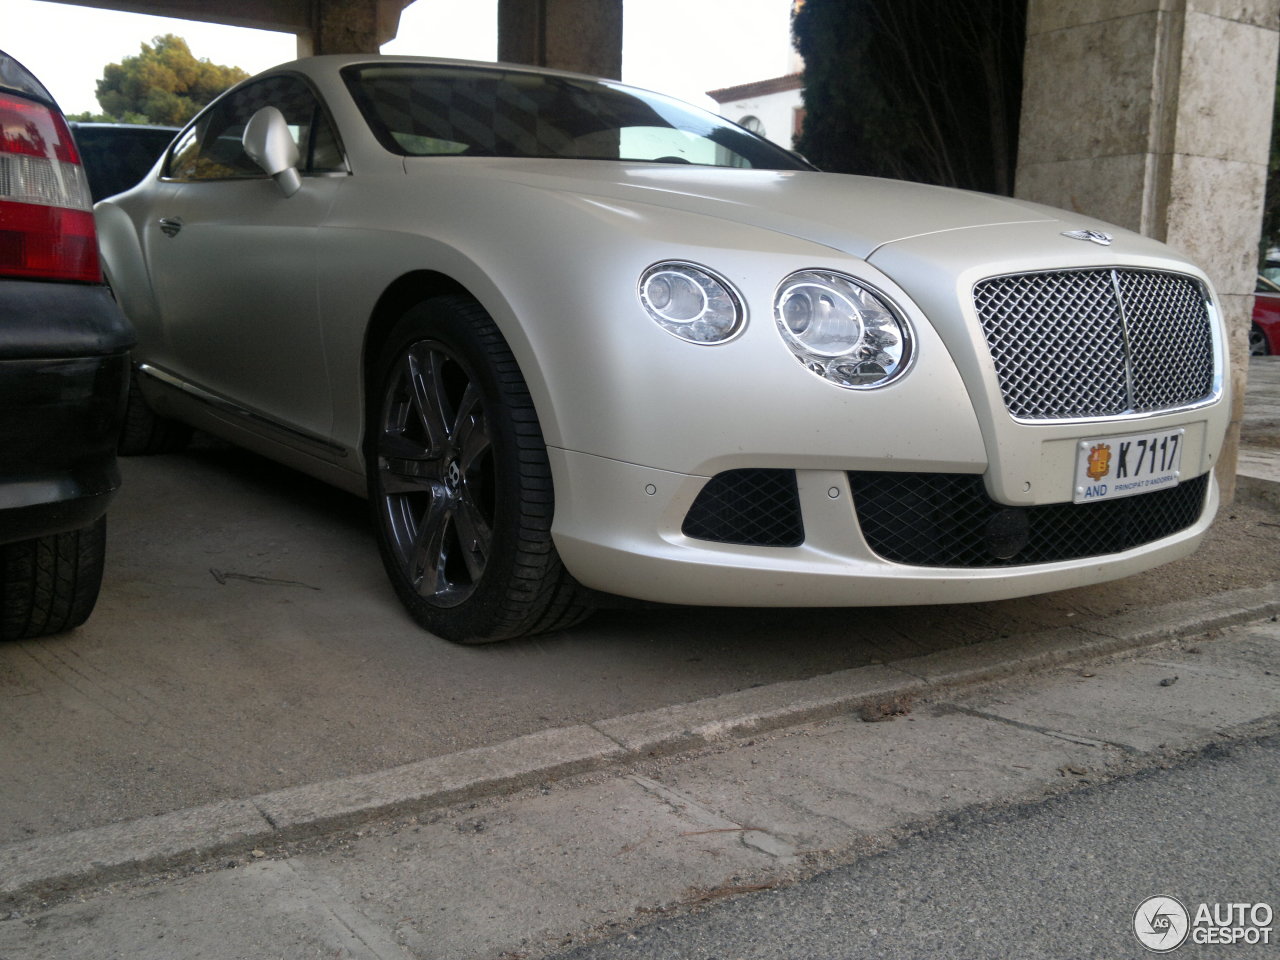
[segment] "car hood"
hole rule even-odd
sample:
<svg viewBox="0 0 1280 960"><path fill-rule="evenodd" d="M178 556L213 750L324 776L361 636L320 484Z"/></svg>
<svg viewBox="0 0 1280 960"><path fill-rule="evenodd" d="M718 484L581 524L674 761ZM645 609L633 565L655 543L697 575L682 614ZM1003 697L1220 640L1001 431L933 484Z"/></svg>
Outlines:
<svg viewBox="0 0 1280 960"><path fill-rule="evenodd" d="M804 171L754 170L600 161L451 158L427 158L406 160L406 173L437 178L447 166L453 174L478 176L577 197L639 203L703 215L794 236L864 259L884 244L928 234L984 226L1061 221L1057 210L1008 198L908 182Z"/></svg>

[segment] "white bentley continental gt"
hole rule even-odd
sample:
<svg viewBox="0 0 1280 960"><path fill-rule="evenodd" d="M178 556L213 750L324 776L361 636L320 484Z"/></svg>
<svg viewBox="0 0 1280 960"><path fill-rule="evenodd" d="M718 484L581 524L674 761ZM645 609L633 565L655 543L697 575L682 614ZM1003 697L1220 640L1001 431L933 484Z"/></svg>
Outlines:
<svg viewBox="0 0 1280 960"><path fill-rule="evenodd" d="M193 425L368 498L389 579L409 612L426 629L456 642L481 642L565 627L583 617L597 592L686 605L852 606L989 600L1073 587L1133 574L1192 552L1218 507L1213 469L1228 421L1224 334L1205 273L1163 244L1079 216L1015 200L914 184L821 173L793 154L697 108L610 81L519 66L342 55L288 63L235 86L191 122L139 186L96 207L107 277L139 336L123 453L172 449Z"/></svg>

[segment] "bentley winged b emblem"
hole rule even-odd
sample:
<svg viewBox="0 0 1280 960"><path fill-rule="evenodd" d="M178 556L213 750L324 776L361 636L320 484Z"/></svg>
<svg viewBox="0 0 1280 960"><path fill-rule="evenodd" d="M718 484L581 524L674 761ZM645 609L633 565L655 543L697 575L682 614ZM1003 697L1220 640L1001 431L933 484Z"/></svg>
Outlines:
<svg viewBox="0 0 1280 960"><path fill-rule="evenodd" d="M1078 230L1066 231L1061 235L1072 238L1091 241L1098 244L1106 246L1111 244L1113 240L1113 236L1105 232L1086 229Z"/></svg>

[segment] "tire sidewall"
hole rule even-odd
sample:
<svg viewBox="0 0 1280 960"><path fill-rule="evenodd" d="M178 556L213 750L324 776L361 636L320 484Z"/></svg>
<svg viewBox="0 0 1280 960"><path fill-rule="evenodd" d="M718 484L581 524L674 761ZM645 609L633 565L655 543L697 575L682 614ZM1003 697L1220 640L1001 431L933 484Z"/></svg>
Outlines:
<svg viewBox="0 0 1280 960"><path fill-rule="evenodd" d="M528 402L522 379L516 396L498 380L494 366L510 354L498 338L498 350L478 332L475 318L469 316L455 297L431 299L409 310L393 328L379 351L368 386L364 451L370 507L380 554L398 597L418 623L439 636L462 643L502 639L492 634L502 626L507 585L515 572L517 561L515 529L520 522L521 487L520 452L510 411L513 400ZM480 390L491 447L494 490L493 537L483 573L468 598L452 607L439 606L419 595L401 567L387 532L377 449L381 434L389 379L397 375L404 353L414 344L426 341L436 342L446 348Z"/></svg>

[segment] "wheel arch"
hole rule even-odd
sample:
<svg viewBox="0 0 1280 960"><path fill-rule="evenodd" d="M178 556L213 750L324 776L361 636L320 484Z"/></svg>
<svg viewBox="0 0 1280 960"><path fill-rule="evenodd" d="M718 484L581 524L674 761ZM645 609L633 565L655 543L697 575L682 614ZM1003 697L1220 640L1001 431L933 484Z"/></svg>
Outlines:
<svg viewBox="0 0 1280 960"><path fill-rule="evenodd" d="M96 205L94 212L103 276L119 306L134 328L154 337L161 333L158 323L158 312L146 259L140 240L128 215L107 200Z"/></svg>
<svg viewBox="0 0 1280 960"><path fill-rule="evenodd" d="M361 422L358 449L363 450L368 423L367 407L374 368L384 343L399 320L413 306L435 297L452 295L466 298L476 303L488 313L506 341L529 388L535 411L545 432L549 423L555 425L552 399L544 380L535 351L525 332L521 330L513 309L498 289L477 290L477 284L468 284L441 270L421 269L404 273L389 284L378 298L370 314L363 341L360 372Z"/></svg>
<svg viewBox="0 0 1280 960"><path fill-rule="evenodd" d="M371 370L388 335L397 322L411 307L432 297L451 294L465 296L478 301L477 297L461 283L446 274L430 270L419 270L400 276L385 289L374 306L366 328L362 352L362 378L363 392L367 393Z"/></svg>

